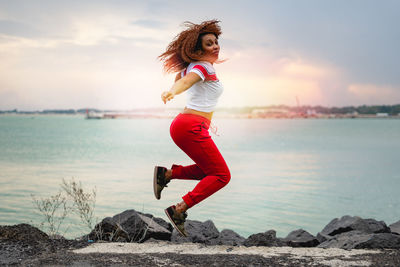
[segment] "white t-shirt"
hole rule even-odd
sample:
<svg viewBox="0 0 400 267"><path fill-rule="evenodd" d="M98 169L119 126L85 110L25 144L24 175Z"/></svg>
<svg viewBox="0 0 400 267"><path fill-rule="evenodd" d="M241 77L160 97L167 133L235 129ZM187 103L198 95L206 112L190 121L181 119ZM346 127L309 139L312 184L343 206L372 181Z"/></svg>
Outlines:
<svg viewBox="0 0 400 267"><path fill-rule="evenodd" d="M203 61L200 62L194 62L190 63L186 69L180 73L183 78L188 72L193 72L200 76L200 78L203 80L196 83L189 88L187 92L187 103L186 107L192 109L204 112L210 112L214 111L218 101L219 96L223 93L223 87L216 75L215 70L211 63Z"/></svg>

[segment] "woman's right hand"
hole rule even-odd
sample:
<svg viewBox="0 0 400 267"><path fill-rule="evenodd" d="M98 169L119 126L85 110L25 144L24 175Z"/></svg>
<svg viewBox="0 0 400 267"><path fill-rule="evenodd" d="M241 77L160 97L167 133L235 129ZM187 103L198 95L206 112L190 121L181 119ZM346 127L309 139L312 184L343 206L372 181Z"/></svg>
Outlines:
<svg viewBox="0 0 400 267"><path fill-rule="evenodd" d="M161 94L161 98L164 103L165 105L167 101L169 101L174 98L175 94L170 91L165 91Z"/></svg>

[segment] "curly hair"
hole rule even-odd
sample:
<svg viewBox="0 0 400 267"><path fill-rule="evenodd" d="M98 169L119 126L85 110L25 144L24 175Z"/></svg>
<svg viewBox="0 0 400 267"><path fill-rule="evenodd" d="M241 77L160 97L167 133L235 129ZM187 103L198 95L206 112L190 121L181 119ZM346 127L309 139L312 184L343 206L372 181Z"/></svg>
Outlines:
<svg viewBox="0 0 400 267"><path fill-rule="evenodd" d="M202 44L201 45L202 36L206 34L214 34L218 38L222 32L220 26L217 24L221 21L215 20L208 20L210 21L205 21L200 24L195 24L191 22L184 22L183 25L187 27L187 29L178 34L173 40L167 47L166 51L158 57L163 63L164 71L167 73L179 72L183 70L192 62L201 60L203 55Z"/></svg>

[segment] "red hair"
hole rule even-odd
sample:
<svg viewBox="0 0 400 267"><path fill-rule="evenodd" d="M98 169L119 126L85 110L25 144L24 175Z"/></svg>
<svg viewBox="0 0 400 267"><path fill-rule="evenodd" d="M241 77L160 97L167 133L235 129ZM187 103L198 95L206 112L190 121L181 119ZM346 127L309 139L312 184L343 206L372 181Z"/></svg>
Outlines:
<svg viewBox="0 0 400 267"><path fill-rule="evenodd" d="M184 22L183 25L187 27L187 29L178 34L173 40L167 47L166 51L158 57L163 63L164 71L168 73L179 72L183 70L192 62L202 60L203 52L201 42L202 36L206 34L214 34L218 38L222 32L220 26L217 24L221 21L215 20L208 20L210 21L205 21L200 24L195 24L191 22Z"/></svg>

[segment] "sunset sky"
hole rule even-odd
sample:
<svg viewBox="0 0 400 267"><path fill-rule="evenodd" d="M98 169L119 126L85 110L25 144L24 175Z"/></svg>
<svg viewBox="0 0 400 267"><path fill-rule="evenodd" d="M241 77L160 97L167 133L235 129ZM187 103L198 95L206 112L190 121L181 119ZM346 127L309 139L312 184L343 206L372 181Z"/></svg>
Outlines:
<svg viewBox="0 0 400 267"><path fill-rule="evenodd" d="M273 1L227 1L186 1L182 0L162 1L134 1L128 0L106 1L42 1L0 0L0 110L14 109L31 110L76 108L124 109L168 107L184 107L186 98L181 94L165 106L160 99L161 92L171 87L174 76L163 74L161 63L157 59L175 35L183 29L182 22L189 21L197 23L210 19L220 19L223 33L220 37L221 50L220 57L228 60L215 66L217 74L225 89L218 106L227 107L276 105L296 105L296 95L302 105L345 106L349 105L400 104L400 34L399 19L400 1L341 0Z"/></svg>

